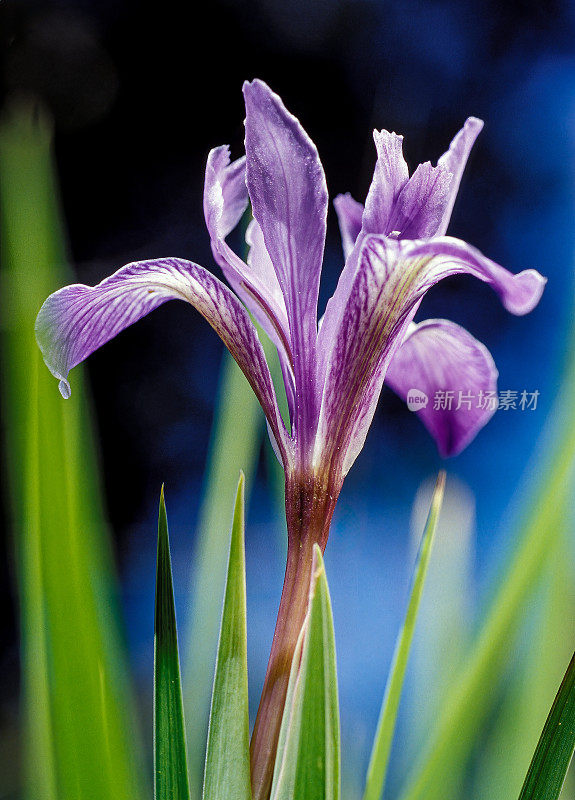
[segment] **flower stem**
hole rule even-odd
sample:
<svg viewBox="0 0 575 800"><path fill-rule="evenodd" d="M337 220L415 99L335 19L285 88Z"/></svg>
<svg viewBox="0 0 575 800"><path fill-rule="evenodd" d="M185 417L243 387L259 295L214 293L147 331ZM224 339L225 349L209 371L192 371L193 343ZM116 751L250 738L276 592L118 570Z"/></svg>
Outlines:
<svg viewBox="0 0 575 800"><path fill-rule="evenodd" d="M283 588L267 671L250 747L251 759L251 773L253 800L267 800L270 792L278 740L293 655L299 634L304 621L307 608L311 573L313 542L309 541L288 547L287 562Z"/></svg>
<svg viewBox="0 0 575 800"><path fill-rule="evenodd" d="M298 638L307 610L314 544L318 543L323 553L325 547L338 491L330 490L316 475L305 479L286 479L286 514L288 529L288 548L286 569L283 588L268 666L251 742L251 775L253 800L268 800L270 794L279 735L293 656Z"/></svg>

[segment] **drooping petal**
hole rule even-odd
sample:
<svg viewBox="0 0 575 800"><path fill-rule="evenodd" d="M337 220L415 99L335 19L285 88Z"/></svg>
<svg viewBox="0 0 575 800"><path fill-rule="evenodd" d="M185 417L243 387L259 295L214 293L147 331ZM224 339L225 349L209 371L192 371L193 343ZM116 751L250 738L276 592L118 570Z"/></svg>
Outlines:
<svg viewBox="0 0 575 800"><path fill-rule="evenodd" d="M372 181L367 196L363 218L363 231L368 233L390 234L394 229L390 224L396 201L401 191L407 182L409 177L408 168L402 153L403 137L385 130L373 132L377 153L377 160Z"/></svg>
<svg viewBox="0 0 575 800"><path fill-rule="evenodd" d="M344 475L362 447L376 406L388 365L399 347L425 293L442 278L455 274L470 274L490 284L499 295L505 307L514 314L528 313L538 303L546 280L533 269L514 275L463 242L447 237L423 241L400 240L371 234L361 242L356 268L345 305L333 306L334 312L328 323L333 334L333 345L325 355L329 340L320 338L318 345L326 363L318 438L316 444L316 457L340 461Z"/></svg>
<svg viewBox="0 0 575 800"><path fill-rule="evenodd" d="M331 317L323 325L329 324L333 334L333 341L320 338L318 343L326 363L315 456L316 461L329 460L331 469L345 475L363 446L375 409L389 361L400 344L417 308L417 302L404 307L393 301L397 292L398 272L395 268L401 244L398 240L381 237L367 236L362 245L345 304L332 305ZM372 252L374 242L378 251Z"/></svg>
<svg viewBox="0 0 575 800"><path fill-rule="evenodd" d="M418 166L397 197L394 206L388 225L391 230L380 233L388 233L395 231L400 238L411 239L426 238L435 235L443 216L444 210L448 201L449 189L452 177L450 173L442 166L433 167L429 161Z"/></svg>
<svg viewBox="0 0 575 800"><path fill-rule="evenodd" d="M447 152L438 160L438 166L443 167L453 175L449 188L448 196L438 228L433 235L443 236L447 230L464 169L466 165L470 152L476 139L483 127L483 121L473 117L469 117L463 127L453 139Z"/></svg>
<svg viewBox="0 0 575 800"><path fill-rule="evenodd" d="M208 271L193 263L180 259L167 258L128 264L94 287L78 284L66 287L51 295L42 306L36 321L36 336L48 368L59 381L60 391L65 398L70 396L70 387L67 377L70 370L123 330L170 299L186 300L195 307L216 331L248 379L265 413L282 453L286 453L286 434L279 414L272 382L261 344L248 313L231 291Z"/></svg>
<svg viewBox="0 0 575 800"><path fill-rule="evenodd" d="M349 193L338 195L334 200L334 205L336 210L342 241L344 256L346 260L354 245L361 231L364 206L353 198Z"/></svg>
<svg viewBox="0 0 575 800"><path fill-rule="evenodd" d="M204 214L210 238L213 255L233 289L262 326L281 352L281 358L289 364L290 358L290 336L285 305L277 277L262 241L261 247L251 247L258 252L249 256L247 264L225 243L225 238L237 225L248 204L248 195L245 179L245 157L230 163L229 147L223 146L211 150L207 158L204 192Z"/></svg>
<svg viewBox="0 0 575 800"><path fill-rule="evenodd" d="M489 420L497 408L497 370L488 349L462 327L448 320L434 319L411 325L405 339L393 358L388 368L385 381L418 415L436 441L440 453L443 457L456 455L462 451Z"/></svg>
<svg viewBox="0 0 575 800"><path fill-rule="evenodd" d="M327 192L324 173L315 146L294 116L287 111L279 97L262 82L245 83L247 183L254 215L262 230L266 247L279 279L287 308L297 384L307 383L317 332L317 300L325 237L327 208Z"/></svg>
<svg viewBox="0 0 575 800"><path fill-rule="evenodd" d="M506 310L516 315L524 315L532 311L540 300L546 281L535 269L528 269L516 274L510 272L482 254L480 251L463 241L452 237L437 237L424 242L404 242L400 258L402 262L416 265L417 280L413 283L413 290L421 295L434 284L446 277L456 274L469 274L489 284L499 296Z"/></svg>

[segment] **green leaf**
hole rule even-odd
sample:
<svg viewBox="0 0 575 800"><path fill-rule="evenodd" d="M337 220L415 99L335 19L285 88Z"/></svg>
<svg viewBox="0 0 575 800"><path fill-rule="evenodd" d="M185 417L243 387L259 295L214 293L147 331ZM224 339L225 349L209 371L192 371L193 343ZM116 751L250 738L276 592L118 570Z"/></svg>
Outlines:
<svg viewBox="0 0 575 800"><path fill-rule="evenodd" d="M279 740L271 794L272 800L338 800L340 792L340 736L335 647L332 612L326 575L320 548L315 544L309 608L293 659Z"/></svg>
<svg viewBox="0 0 575 800"><path fill-rule="evenodd" d="M181 690L176 620L172 576L168 527L164 498L164 490L162 485L159 510L154 635L154 754L155 800L189 800L189 788L185 739L185 726Z"/></svg>
<svg viewBox="0 0 575 800"><path fill-rule="evenodd" d="M251 486L250 476L254 473L263 430L263 416L258 402L244 375L231 356L226 353L223 359L219 390L206 473L206 480L198 528L196 552L194 560L190 605L192 612L187 638L189 642L184 667L184 697L188 713L187 734L191 790L193 796L200 796L206 749L206 737L213 677L213 666L218 644L218 635L221 617L221 599L225 585L229 546L229 522L233 513L233 498L236 492L238 473L243 470Z"/></svg>
<svg viewBox="0 0 575 800"><path fill-rule="evenodd" d="M558 800L575 747L575 653L568 667L547 719L532 760L518 800Z"/></svg>
<svg viewBox="0 0 575 800"><path fill-rule="evenodd" d="M371 754L363 800L379 800L383 790L402 689L420 602L443 498L445 482L445 472L441 471L438 476L426 524L415 567L405 620L397 640Z"/></svg>
<svg viewBox="0 0 575 800"><path fill-rule="evenodd" d="M443 800L450 795L446 785L461 775L475 745L478 734L498 698L496 688L508 662L512 642L524 614L525 602L537 586L561 534L566 505L569 500L575 454L575 426L569 424L554 432L556 444L553 449L546 441L546 450L552 454L547 465L538 462L537 473L543 476L520 531L515 549L497 587L478 637L465 663L454 677L451 688L440 711L424 752L415 764L403 790L399 795L400 800ZM572 407L575 396L575 361L570 367L557 402L555 420L565 420L564 409Z"/></svg>
<svg viewBox="0 0 575 800"><path fill-rule="evenodd" d="M184 693L186 707L193 711L188 716L187 734L190 783L193 796L198 796L201 790L213 673L213 665L218 643L221 609L220 599L225 583L229 544L229 520L232 514L238 472L243 471L248 488L252 486L262 439L265 435L264 417L257 399L247 380L230 354L225 350L222 360L219 385L206 470L206 477L198 525L190 594L191 617L187 637L189 644L184 665ZM286 393L276 348L260 326L255 323L271 372L280 411L289 424ZM279 504L283 508L283 470L272 450L269 474ZM242 221L242 229L246 229L251 217L248 210ZM285 551L285 523L280 528L283 538L282 547ZM249 503L248 493L244 502Z"/></svg>
<svg viewBox="0 0 575 800"><path fill-rule="evenodd" d="M208 737L203 796L204 800L251 800L247 655L246 602L244 538L244 475L240 474L233 518L227 578L212 698Z"/></svg>
<svg viewBox="0 0 575 800"><path fill-rule="evenodd" d="M477 758L482 767L474 775L475 796L479 798L505 797L510 798L518 796L557 687L565 671L565 664L571 656L572 639L565 635L565 621L575 618L575 598L573 594L573 562L569 532L562 531L553 550L552 557L548 560L539 591L522 628L512 666L514 680L505 682L504 689L489 722L488 734Z"/></svg>
<svg viewBox="0 0 575 800"><path fill-rule="evenodd" d="M34 335L34 320L39 307L49 292L74 278L67 268L52 160L50 123L40 108L28 103L13 107L2 121L0 132L0 189L2 260L2 397L5 422L10 503L17 555L22 635L22 681L25 729L23 735L25 785L23 795L34 800L62 798L119 800L142 797L142 767L127 675L127 663L118 624L117 589L100 490L88 401L82 385L81 370L76 373L73 398L63 402L54 379L42 362Z"/></svg>

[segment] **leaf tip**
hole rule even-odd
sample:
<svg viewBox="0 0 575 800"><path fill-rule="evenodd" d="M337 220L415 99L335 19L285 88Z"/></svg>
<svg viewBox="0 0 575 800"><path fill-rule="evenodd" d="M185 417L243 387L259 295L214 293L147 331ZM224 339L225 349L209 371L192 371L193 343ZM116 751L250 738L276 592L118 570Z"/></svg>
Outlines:
<svg viewBox="0 0 575 800"><path fill-rule="evenodd" d="M442 504L443 500L446 482L446 471L442 468L438 473L434 489L432 503L436 510L439 510Z"/></svg>

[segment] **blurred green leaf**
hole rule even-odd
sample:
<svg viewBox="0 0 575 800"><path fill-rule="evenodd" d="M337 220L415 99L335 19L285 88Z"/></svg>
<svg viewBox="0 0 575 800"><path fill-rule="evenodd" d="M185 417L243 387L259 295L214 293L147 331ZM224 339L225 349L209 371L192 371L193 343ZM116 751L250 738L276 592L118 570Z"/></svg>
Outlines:
<svg viewBox="0 0 575 800"><path fill-rule="evenodd" d="M181 689L177 634L168 527L164 497L164 490L162 486L159 510L154 635L154 768L156 800L189 800L189 789L185 739L185 728Z"/></svg>
<svg viewBox="0 0 575 800"><path fill-rule="evenodd" d="M279 740L271 794L273 800L338 800L340 792L340 738L335 643L330 598L323 560L319 547L315 544L309 610L293 659Z"/></svg>
<svg viewBox="0 0 575 800"><path fill-rule="evenodd" d="M232 529L227 578L213 690L209 729L203 794L204 800L251 800L249 735L246 604L244 537L244 478L242 473L238 484Z"/></svg>
<svg viewBox="0 0 575 800"><path fill-rule="evenodd" d="M452 473L446 483L444 497L434 539L433 554L428 567L409 659L408 673L409 691L403 691L401 702L402 729L409 733L402 737L400 746L392 748L391 761L394 775L405 775L414 759L424 746L433 727L442 701L452 684L453 679L464 662L473 641L473 613L475 593L475 499L471 490ZM412 508L411 521L410 552L419 544L429 510L433 489L426 480L418 491ZM450 800L448 793L443 800Z"/></svg>
<svg viewBox="0 0 575 800"><path fill-rule="evenodd" d="M518 800L558 800L575 747L575 653L568 667L544 727L528 771L523 787Z"/></svg>
<svg viewBox="0 0 575 800"><path fill-rule="evenodd" d="M33 800L64 798L120 800L142 797L140 753L123 648L118 627L117 590L102 505L89 411L79 369L73 397L65 403L59 395L57 384L43 364L34 337L34 318L45 296L72 278L66 266L57 188L52 169L51 126L40 109L28 103L13 107L0 125L0 181L2 265L2 391L12 523L16 545L21 611L25 795Z"/></svg>
<svg viewBox="0 0 575 800"><path fill-rule="evenodd" d="M477 740L478 734L498 696L496 688L508 662L514 636L523 617L525 601L537 586L552 553L560 531L571 486L575 449L575 426L570 424L555 434L558 443L552 451L547 468L539 461L537 474L543 476L523 525L513 554L501 578L478 637L463 667L454 677L451 690L446 697L421 758L415 763L404 790L399 794L400 800L442 800L450 796L448 786L461 775ZM571 364L557 403L557 409L572 407L575 390L575 364Z"/></svg>
<svg viewBox="0 0 575 800"><path fill-rule="evenodd" d="M445 472L441 471L438 476L414 571L406 615L403 626L398 637L387 683L369 764L363 800L379 800L383 790L402 689L420 602L443 498L445 483Z"/></svg>
<svg viewBox="0 0 575 800"><path fill-rule="evenodd" d="M575 631L575 600L573 582L573 559L570 549L569 538L564 530L558 537L543 574L541 584L518 638L518 643L510 669L513 680L504 680L496 708L490 718L486 740L482 745L478 757L481 769L474 771L472 796L478 800L490 800L494 797L518 797L528 767L555 693L555 689L563 675L566 662L570 657Z"/></svg>

